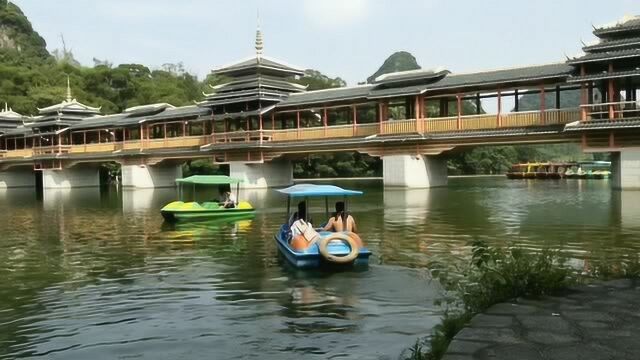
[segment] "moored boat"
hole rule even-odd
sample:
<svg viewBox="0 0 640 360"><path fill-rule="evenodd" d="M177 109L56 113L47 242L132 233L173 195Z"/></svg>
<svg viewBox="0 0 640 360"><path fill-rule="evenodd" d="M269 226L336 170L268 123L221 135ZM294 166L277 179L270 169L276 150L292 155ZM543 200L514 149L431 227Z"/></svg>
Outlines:
<svg viewBox="0 0 640 360"><path fill-rule="evenodd" d="M292 228L291 204L292 200L303 200L304 212L308 215L309 199L314 198L325 198L325 215L329 219L328 202L330 197L342 197L347 205L346 211L348 211L348 197L362 195L361 191L343 189L337 186L329 185L298 184L285 189L277 190L281 193L287 195L287 220L285 224L281 225L279 230L274 237L280 253L295 267L304 269L320 267L324 265L354 266L367 265L371 253L364 245L358 235L352 232L329 232L319 228L315 229L310 226L294 237L292 233ZM310 216L306 216L302 223L311 225ZM300 242L304 243L304 246L299 246Z"/></svg>
<svg viewBox="0 0 640 360"><path fill-rule="evenodd" d="M245 201L238 201L232 206L225 206L221 203L217 201L212 201L196 202L196 189L200 186L212 186L216 187L236 185L236 199L239 199L239 185L242 180L219 175L197 175L186 178L175 180L178 185L178 197L182 199L184 192L184 186L191 185L193 192L193 201L187 202L182 200L174 201L168 204L161 209L161 213L166 221L172 221L196 219L225 218L245 218L254 214L255 210L251 204Z"/></svg>

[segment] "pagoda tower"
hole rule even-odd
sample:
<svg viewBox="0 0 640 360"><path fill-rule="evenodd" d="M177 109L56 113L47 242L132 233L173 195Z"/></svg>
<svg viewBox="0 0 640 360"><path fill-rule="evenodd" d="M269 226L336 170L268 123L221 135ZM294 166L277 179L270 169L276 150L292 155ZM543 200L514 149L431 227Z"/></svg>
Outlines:
<svg viewBox="0 0 640 360"><path fill-rule="evenodd" d="M287 98L291 94L305 91L306 87L295 83L290 80L304 75L304 70L294 67L283 62L263 55L263 37L259 26L256 32L255 49L255 55L232 64L212 70L211 74L229 79L229 81L217 86L211 86L213 93L205 94L205 100L197 104L202 107L207 107L212 109L214 121L223 120L236 120L226 122L225 127L228 131L239 130L255 130L262 119L262 115L273 109L275 105Z"/></svg>

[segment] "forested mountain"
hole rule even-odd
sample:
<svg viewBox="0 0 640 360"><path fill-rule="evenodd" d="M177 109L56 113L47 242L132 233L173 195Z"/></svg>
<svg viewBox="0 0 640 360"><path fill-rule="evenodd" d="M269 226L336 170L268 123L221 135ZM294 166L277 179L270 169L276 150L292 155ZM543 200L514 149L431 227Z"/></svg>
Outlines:
<svg viewBox="0 0 640 360"><path fill-rule="evenodd" d="M372 83L378 76L389 73L401 71L405 71L421 69L414 56L408 52L404 51L400 51L394 53L386 59L379 69L369 77L367 79L367 83Z"/></svg>

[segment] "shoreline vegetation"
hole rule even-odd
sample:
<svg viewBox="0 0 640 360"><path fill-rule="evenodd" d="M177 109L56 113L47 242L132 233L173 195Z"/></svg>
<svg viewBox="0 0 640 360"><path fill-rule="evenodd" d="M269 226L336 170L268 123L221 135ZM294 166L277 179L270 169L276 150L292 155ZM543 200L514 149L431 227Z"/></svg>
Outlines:
<svg viewBox="0 0 640 360"><path fill-rule="evenodd" d="M464 328L474 316L483 312L493 305L514 299L527 298L537 299L549 295L561 295L574 285L587 284L595 280L607 280L621 278L640 278L640 255L619 263L612 263L606 259L599 259L587 270L580 271L568 265L567 260L557 251L544 250L536 253L532 253L520 248L498 248L492 247L481 241L475 241L470 244L471 256L454 264L436 259L429 266L432 278L440 282L444 290L443 296L435 303L445 308L441 323L435 327L425 341L420 339L410 348L406 360L439 360L444 356L450 343L458 332Z"/></svg>

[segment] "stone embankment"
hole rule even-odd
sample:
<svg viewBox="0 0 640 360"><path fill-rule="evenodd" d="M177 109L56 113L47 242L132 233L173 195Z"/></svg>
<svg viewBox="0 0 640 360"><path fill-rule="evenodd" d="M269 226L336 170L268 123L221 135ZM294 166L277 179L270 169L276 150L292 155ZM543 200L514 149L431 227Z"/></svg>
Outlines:
<svg viewBox="0 0 640 360"><path fill-rule="evenodd" d="M563 360L640 359L640 281L623 279L572 288L562 297L546 297L539 300L521 300L511 303L501 303L493 306L484 313L475 316L467 327L458 333L451 343L443 360L497 360L501 359L516 360Z"/></svg>

